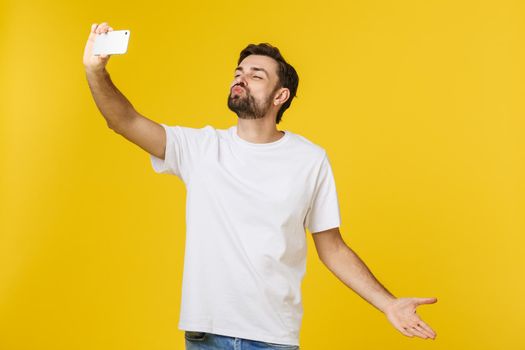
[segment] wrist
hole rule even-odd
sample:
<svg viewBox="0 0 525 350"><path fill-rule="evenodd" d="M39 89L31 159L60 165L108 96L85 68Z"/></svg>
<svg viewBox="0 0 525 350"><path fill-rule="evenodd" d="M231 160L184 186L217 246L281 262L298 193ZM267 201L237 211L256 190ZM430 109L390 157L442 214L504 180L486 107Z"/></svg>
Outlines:
<svg viewBox="0 0 525 350"><path fill-rule="evenodd" d="M395 296L391 295L387 295L384 299L384 300L379 307L378 307L380 311L386 314L391 306L394 304L397 299Z"/></svg>
<svg viewBox="0 0 525 350"><path fill-rule="evenodd" d="M87 67L85 67L85 71L87 75L94 76L103 76L109 74L105 68L104 66L102 69L95 69Z"/></svg>

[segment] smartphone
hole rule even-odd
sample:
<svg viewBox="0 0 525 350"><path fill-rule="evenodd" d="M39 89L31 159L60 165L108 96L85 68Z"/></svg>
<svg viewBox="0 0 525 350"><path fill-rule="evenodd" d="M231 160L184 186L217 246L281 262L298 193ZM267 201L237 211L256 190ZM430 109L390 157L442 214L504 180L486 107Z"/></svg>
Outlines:
<svg viewBox="0 0 525 350"><path fill-rule="evenodd" d="M97 34L94 45L93 50L93 55L97 56L103 54L123 54L127 52L127 50L130 34L130 30L113 30L105 33Z"/></svg>

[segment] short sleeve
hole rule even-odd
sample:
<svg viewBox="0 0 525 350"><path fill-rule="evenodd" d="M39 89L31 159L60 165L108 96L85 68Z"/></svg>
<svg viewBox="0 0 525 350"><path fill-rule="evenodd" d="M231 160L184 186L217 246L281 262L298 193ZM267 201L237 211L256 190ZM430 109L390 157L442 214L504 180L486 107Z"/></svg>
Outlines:
<svg viewBox="0 0 525 350"><path fill-rule="evenodd" d="M341 222L340 215L340 211L338 199L335 182L330 162L325 152L325 154L320 166L313 194L313 197L305 218L305 225L311 233L319 232L340 226Z"/></svg>
<svg viewBox="0 0 525 350"><path fill-rule="evenodd" d="M159 173L175 175L186 183L188 182L192 169L203 153L202 147L206 144L203 140L206 138L207 132L211 127L207 126L203 128L194 128L178 126L170 126L161 123L160 125L164 128L166 135L166 146L164 159L159 158L151 154L150 155L151 164L155 172Z"/></svg>

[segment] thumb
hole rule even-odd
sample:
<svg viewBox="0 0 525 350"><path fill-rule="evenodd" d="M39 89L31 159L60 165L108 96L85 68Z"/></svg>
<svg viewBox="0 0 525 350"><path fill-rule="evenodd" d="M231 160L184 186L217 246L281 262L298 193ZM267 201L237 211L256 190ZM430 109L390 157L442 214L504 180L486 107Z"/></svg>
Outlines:
<svg viewBox="0 0 525 350"><path fill-rule="evenodd" d="M423 304L432 304L437 302L437 298L433 297L431 298L415 298L416 304L420 305Z"/></svg>

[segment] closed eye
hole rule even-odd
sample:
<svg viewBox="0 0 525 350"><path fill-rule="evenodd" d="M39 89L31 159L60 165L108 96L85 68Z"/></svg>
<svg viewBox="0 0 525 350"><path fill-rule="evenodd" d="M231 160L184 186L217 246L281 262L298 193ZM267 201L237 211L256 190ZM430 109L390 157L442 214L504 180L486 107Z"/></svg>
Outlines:
<svg viewBox="0 0 525 350"><path fill-rule="evenodd" d="M263 79L261 78L263 77L257 76L253 76L253 78ZM234 78L240 77L239 76L239 75L235 75Z"/></svg>

